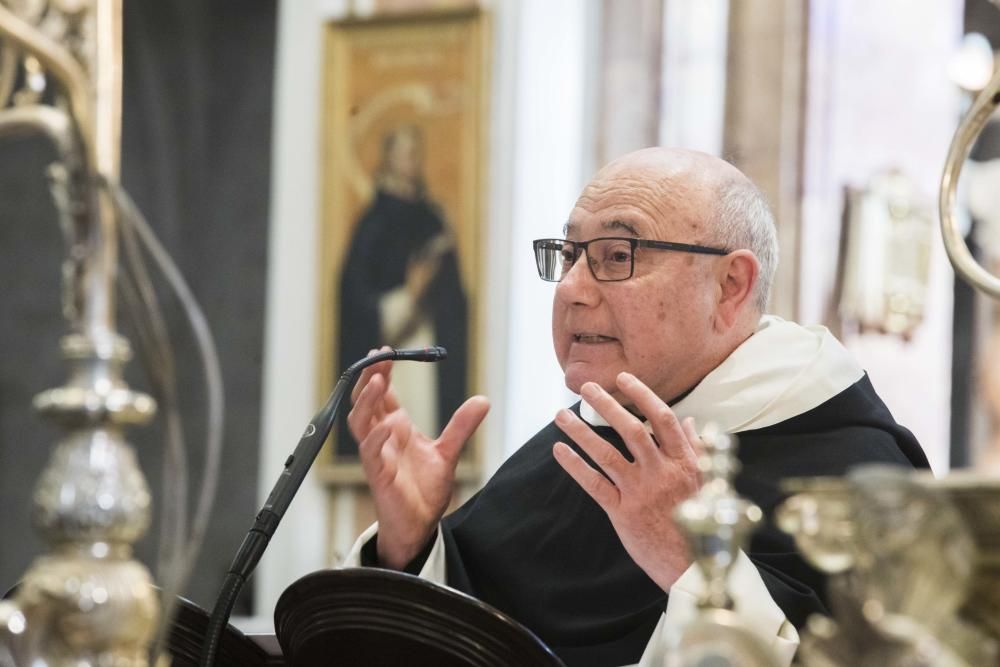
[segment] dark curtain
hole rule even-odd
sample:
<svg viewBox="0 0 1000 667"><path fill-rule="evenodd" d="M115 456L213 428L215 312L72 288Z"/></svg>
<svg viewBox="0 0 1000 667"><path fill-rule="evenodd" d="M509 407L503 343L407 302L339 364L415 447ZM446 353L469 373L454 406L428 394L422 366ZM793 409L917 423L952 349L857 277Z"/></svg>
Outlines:
<svg viewBox="0 0 1000 667"><path fill-rule="evenodd" d="M276 31L276 3L272 0L171 0L163 2L125 2L122 180L181 269L205 311L218 345L226 388L226 422L223 469L210 531L185 596L210 608L229 563L256 511L270 171L273 72ZM0 334L0 536L0 588L13 584L43 547L29 526L30 492L60 432L30 414L30 398L39 391L61 384L66 374L58 353L58 339L66 329L59 312L58 276L63 247L42 173L52 154L41 141L30 140L0 144ZM176 346L182 409L186 417L193 501L203 466L205 396L196 348L178 307L162 289L161 296ZM163 430L159 422L129 431L156 500L160 498ZM151 566L157 550L157 521L136 549L139 557ZM139 389L147 386L136 360L129 365L128 382ZM246 593L234 613L249 613L251 597ZM123 317L119 317L124 334L133 339Z"/></svg>

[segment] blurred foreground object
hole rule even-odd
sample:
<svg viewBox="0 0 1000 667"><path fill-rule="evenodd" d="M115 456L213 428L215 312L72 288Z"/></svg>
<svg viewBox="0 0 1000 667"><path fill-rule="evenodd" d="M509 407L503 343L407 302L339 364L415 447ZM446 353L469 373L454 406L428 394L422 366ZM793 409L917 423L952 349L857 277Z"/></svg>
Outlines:
<svg viewBox="0 0 1000 667"><path fill-rule="evenodd" d="M59 155L47 172L67 245L67 258L63 265L63 311L70 329L62 341L62 351L71 371L65 386L41 393L33 402L37 411L66 430L39 481L34 498L34 523L49 545L49 554L38 557L20 583L14 602L0 603L0 659L34 667L66 665L146 666L159 606L148 570L132 558L132 545L149 526L150 494L123 432L125 426L149 421L156 407L151 397L130 390L122 378L122 367L131 357L130 345L115 329L118 214L109 187L118 181L121 119L121 0L3 0L0 6L0 114L0 137L40 134L51 140Z"/></svg>
<svg viewBox="0 0 1000 667"><path fill-rule="evenodd" d="M798 660L807 667L849 665L853 667L967 667L997 664L1000 618L996 613L1000 606L1000 546L994 538L1000 529L1000 480L987 481L980 477L955 475L941 479L884 465L861 466L847 477L788 481L785 488L796 493L778 509L778 526L793 535L806 560L828 576L828 595L833 619L813 616L803 634Z"/></svg>
<svg viewBox="0 0 1000 667"><path fill-rule="evenodd" d="M669 667L697 667L705 665L716 667L771 667L779 663L764 639L755 633L734 609L734 602L729 590L729 576L741 549L747 546L751 534L763 518L762 509L738 495L731 482L739 469L734 437L719 431L715 424L708 424L702 435L704 447L698 462L702 475L702 485L698 493L679 505L675 511L675 520L686 536L693 561L697 566L705 584L695 617L681 629L667 661Z"/></svg>

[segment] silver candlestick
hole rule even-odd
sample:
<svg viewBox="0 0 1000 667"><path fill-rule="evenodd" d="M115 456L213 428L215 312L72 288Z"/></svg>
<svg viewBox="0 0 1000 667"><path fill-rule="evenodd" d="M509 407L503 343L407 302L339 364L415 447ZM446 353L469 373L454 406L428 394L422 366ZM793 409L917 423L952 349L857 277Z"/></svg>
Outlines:
<svg viewBox="0 0 1000 667"><path fill-rule="evenodd" d="M734 437L722 432L713 424L708 424L702 434L703 451L698 461L702 477L702 485L698 493L678 506L674 514L675 521L685 533L693 560L705 583L695 618L682 629L668 663L680 667L771 667L778 662L766 640L755 633L740 614L730 593L729 577L741 549L745 546L750 535L763 518L759 507L738 495L733 485L733 479L739 468Z"/></svg>
<svg viewBox="0 0 1000 667"><path fill-rule="evenodd" d="M57 148L57 159L48 172L68 250L63 269L63 309L71 330L62 342L62 353L71 370L66 385L44 392L34 400L36 411L66 429L38 483L34 498L34 524L49 545L48 553L37 558L21 581L13 601L0 603L0 660L37 667L113 665L117 667L145 667L158 613L158 603L147 568L131 558L133 544L149 526L150 492L124 435L124 427L149 421L156 408L150 396L130 390L121 373L131 354L129 344L114 328L118 217L114 203L101 182L118 182L121 118L121 0L4 0L0 5L0 106L0 137L41 133Z"/></svg>

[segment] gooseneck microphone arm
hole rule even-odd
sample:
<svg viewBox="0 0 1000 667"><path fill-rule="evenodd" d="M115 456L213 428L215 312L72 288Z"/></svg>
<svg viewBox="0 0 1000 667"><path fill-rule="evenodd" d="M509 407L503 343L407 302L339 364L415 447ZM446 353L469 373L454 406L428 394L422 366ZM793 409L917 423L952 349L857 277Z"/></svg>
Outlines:
<svg viewBox="0 0 1000 667"><path fill-rule="evenodd" d="M210 618L201 655L200 667L213 667L220 639L242 587L258 563L290 503L322 447L335 421L340 403L352 386L359 373L367 367L385 360L406 360L432 362L445 359L448 353L441 346L421 349L390 350L378 353L355 362L343 372L327 402L311 420L294 451L285 462L283 470L240 547L234 559L218 596Z"/></svg>

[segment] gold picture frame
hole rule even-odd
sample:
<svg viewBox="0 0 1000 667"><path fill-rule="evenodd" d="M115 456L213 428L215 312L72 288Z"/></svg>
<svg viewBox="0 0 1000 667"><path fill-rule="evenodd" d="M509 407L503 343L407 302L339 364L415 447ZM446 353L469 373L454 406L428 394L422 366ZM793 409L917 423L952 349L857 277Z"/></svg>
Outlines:
<svg viewBox="0 0 1000 667"><path fill-rule="evenodd" d="M319 241L318 404L328 396L342 370L379 344L406 347L443 344L450 358L437 364L399 363L393 369L393 384L418 427L436 436L450 412L479 388L479 343L484 203L487 78L487 20L482 10L333 21L326 26L322 107L321 215ZM348 436L343 420L350 407L345 401L318 468L322 479L335 484L361 484L364 478L353 439ZM459 464L458 479L474 479L479 468L479 447L471 443Z"/></svg>

